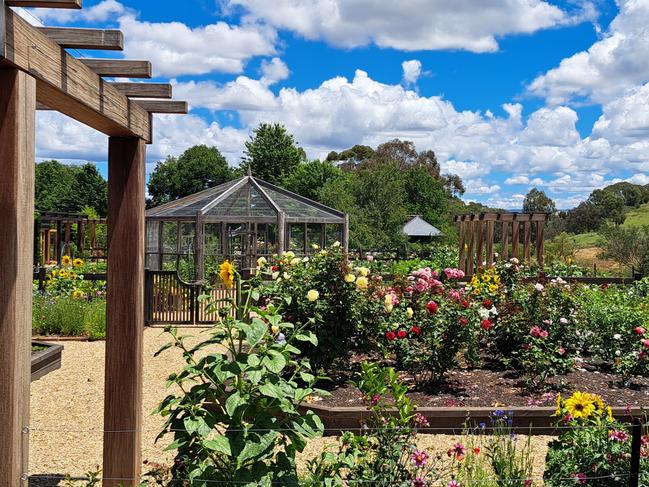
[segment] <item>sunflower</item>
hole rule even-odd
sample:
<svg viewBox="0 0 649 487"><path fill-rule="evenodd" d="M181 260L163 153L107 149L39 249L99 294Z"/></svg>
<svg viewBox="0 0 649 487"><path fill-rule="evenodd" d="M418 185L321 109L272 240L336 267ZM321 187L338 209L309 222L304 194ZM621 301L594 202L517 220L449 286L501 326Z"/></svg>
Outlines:
<svg viewBox="0 0 649 487"><path fill-rule="evenodd" d="M61 264L62 266L67 267L71 265L72 261L71 257L67 255L64 255L61 260Z"/></svg>
<svg viewBox="0 0 649 487"><path fill-rule="evenodd" d="M482 281L485 283L490 283L491 281L491 276L487 274L484 274L482 277Z"/></svg>
<svg viewBox="0 0 649 487"><path fill-rule="evenodd" d="M78 289L74 291L72 295L74 299L84 299L85 297L85 296L84 292Z"/></svg>
<svg viewBox="0 0 649 487"><path fill-rule="evenodd" d="M219 267L219 275L221 280L228 288L232 288L234 284L234 278L235 272L234 267L229 260L225 260Z"/></svg>
<svg viewBox="0 0 649 487"><path fill-rule="evenodd" d="M73 266L76 268L80 268L83 267L84 263L84 261L80 258L75 258L73 262Z"/></svg>
<svg viewBox="0 0 649 487"><path fill-rule="evenodd" d="M564 403L566 408L572 417L576 419L584 418L585 419L591 417L596 410L597 403L602 401L598 397L588 393L576 392Z"/></svg>

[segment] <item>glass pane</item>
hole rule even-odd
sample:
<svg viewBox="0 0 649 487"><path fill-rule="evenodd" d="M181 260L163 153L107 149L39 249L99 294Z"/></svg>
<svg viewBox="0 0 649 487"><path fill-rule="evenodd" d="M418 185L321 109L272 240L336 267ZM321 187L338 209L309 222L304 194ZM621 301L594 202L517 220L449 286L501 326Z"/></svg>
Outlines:
<svg viewBox="0 0 649 487"><path fill-rule="evenodd" d="M313 254L316 250L313 249L313 245L320 247L323 245L323 236L324 224L308 224L307 231L307 251Z"/></svg>
<svg viewBox="0 0 649 487"><path fill-rule="evenodd" d="M162 222L163 228L163 248L164 252L177 253L177 237L178 222Z"/></svg>
<svg viewBox="0 0 649 487"><path fill-rule="evenodd" d="M259 217L276 217L275 211L256 188L250 185L245 185L227 197L208 212L209 215L230 216L239 216L244 217L248 216Z"/></svg>
<svg viewBox="0 0 649 487"><path fill-rule="evenodd" d="M181 222L180 247L180 252L184 255L191 254L195 254L195 223Z"/></svg>
<svg viewBox="0 0 649 487"><path fill-rule="evenodd" d="M164 254L163 257L163 269L161 270L170 271L176 271L177 261L177 255L175 254Z"/></svg>
<svg viewBox="0 0 649 487"><path fill-rule="evenodd" d="M267 254L271 255L276 253L277 239L277 228L276 224L268 224L268 247L266 250Z"/></svg>
<svg viewBox="0 0 649 487"><path fill-rule="evenodd" d="M146 223L146 252L158 252L159 248L158 249L159 237L159 232L160 222L154 221L150 221Z"/></svg>
<svg viewBox="0 0 649 487"><path fill-rule="evenodd" d="M206 223L204 226L204 232L205 246L204 253L207 257L207 255L218 255L222 253L221 244L221 224L215 223Z"/></svg>
<svg viewBox="0 0 649 487"><path fill-rule="evenodd" d="M334 242L339 241L337 242L342 242L342 225L336 224L326 224L326 245L327 247L331 246Z"/></svg>
<svg viewBox="0 0 649 487"><path fill-rule="evenodd" d="M305 236L304 233L304 224L298 224L289 224L290 232L290 236L289 249L293 251L303 253L304 251Z"/></svg>
<svg viewBox="0 0 649 487"><path fill-rule="evenodd" d="M159 258L159 254L155 253L147 253L146 256L145 263L145 267L151 270L160 270L158 267L160 262Z"/></svg>

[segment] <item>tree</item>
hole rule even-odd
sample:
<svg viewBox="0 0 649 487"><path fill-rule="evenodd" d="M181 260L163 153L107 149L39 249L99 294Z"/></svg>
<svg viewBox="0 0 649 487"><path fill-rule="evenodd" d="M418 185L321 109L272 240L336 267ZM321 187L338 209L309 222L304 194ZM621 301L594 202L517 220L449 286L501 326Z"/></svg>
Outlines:
<svg viewBox="0 0 649 487"><path fill-rule="evenodd" d="M36 164L35 173L35 205L37 210L54 212L75 213L81 213L85 207L92 207L102 216L106 216L107 206L107 183L98 171L95 165L91 163L87 163L81 166L60 164L62 163L53 160Z"/></svg>
<svg viewBox="0 0 649 487"><path fill-rule="evenodd" d="M645 276L649 275L649 226L639 227L631 227L615 226L610 224L604 226L600 232L600 238L599 246L601 250L599 257L603 259L610 259L631 268Z"/></svg>
<svg viewBox="0 0 649 487"><path fill-rule="evenodd" d="M552 214L556 213L556 206L553 200L547 196L545 192L536 188L532 188L526 195L523 204L523 213L548 213Z"/></svg>
<svg viewBox="0 0 649 487"><path fill-rule="evenodd" d="M233 172L225 159L216 147L208 147L204 145L199 145L186 150L179 158L169 157L164 161L159 161L150 177L148 185L148 190L150 197L149 206L157 206L198 192L224 183L234 178Z"/></svg>
<svg viewBox="0 0 649 487"><path fill-rule="evenodd" d="M278 123L274 124L261 123L254 131L245 145L244 157L242 159L242 168L246 171L249 167L253 175L273 184L280 185L287 176L292 173L299 164L307 159L303 149L297 146L293 136L287 132L284 126Z"/></svg>
<svg viewBox="0 0 649 487"><path fill-rule="evenodd" d="M342 177L342 171L338 168L328 161L323 161L315 160L308 162L299 164L284 180L282 186L291 191L316 201L320 201L320 192L326 183L334 179Z"/></svg>

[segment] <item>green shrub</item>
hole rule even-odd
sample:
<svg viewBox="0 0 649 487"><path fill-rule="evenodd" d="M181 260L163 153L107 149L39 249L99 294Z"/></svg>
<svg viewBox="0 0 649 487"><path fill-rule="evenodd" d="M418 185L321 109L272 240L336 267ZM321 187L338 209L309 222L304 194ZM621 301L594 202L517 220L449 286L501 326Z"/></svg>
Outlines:
<svg viewBox="0 0 649 487"><path fill-rule="evenodd" d="M36 335L87 336L92 339L104 339L106 327L105 300L99 299L91 301L84 299L77 299L70 297L37 294L33 298L32 332Z"/></svg>

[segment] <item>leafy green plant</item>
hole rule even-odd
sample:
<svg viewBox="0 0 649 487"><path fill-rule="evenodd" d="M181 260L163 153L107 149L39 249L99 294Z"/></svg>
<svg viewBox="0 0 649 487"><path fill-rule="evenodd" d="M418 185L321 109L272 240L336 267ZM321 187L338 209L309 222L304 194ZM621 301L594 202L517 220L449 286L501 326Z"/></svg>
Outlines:
<svg viewBox="0 0 649 487"><path fill-rule="evenodd" d="M172 340L157 353L173 347L181 351L186 365L181 371L169 377L168 386L177 386L180 392L173 392L164 399L156 411L167 419L158 440L172 433L174 440L167 448L176 451L176 459L171 471L173 477L189 482L192 486L209 485L209 481L233 482L238 485L265 486L277 483L284 485L298 485L295 456L305 448L307 439L322 435L323 425L313 412L301 413L298 406L315 394L325 394L313 386L319 378L311 373L308 360L301 358L296 342L318 343L315 335L307 329L307 323L296 329L293 324L283 321L278 309L272 305L265 309L250 306L259 296L255 289L245 288L247 299L241 303L230 301L229 306L235 309L237 318L232 317L228 307L220 308L218 324L209 332L209 337L194 347L187 347L185 339L172 328L168 329ZM244 286L237 280L240 292ZM284 337L291 330L290 338Z"/></svg>
<svg viewBox="0 0 649 487"><path fill-rule="evenodd" d="M106 330L106 302L102 298L90 301L83 299L76 299L72 297L58 296L36 293L33 298L32 327L32 332L37 335L86 336L94 340L104 339Z"/></svg>

